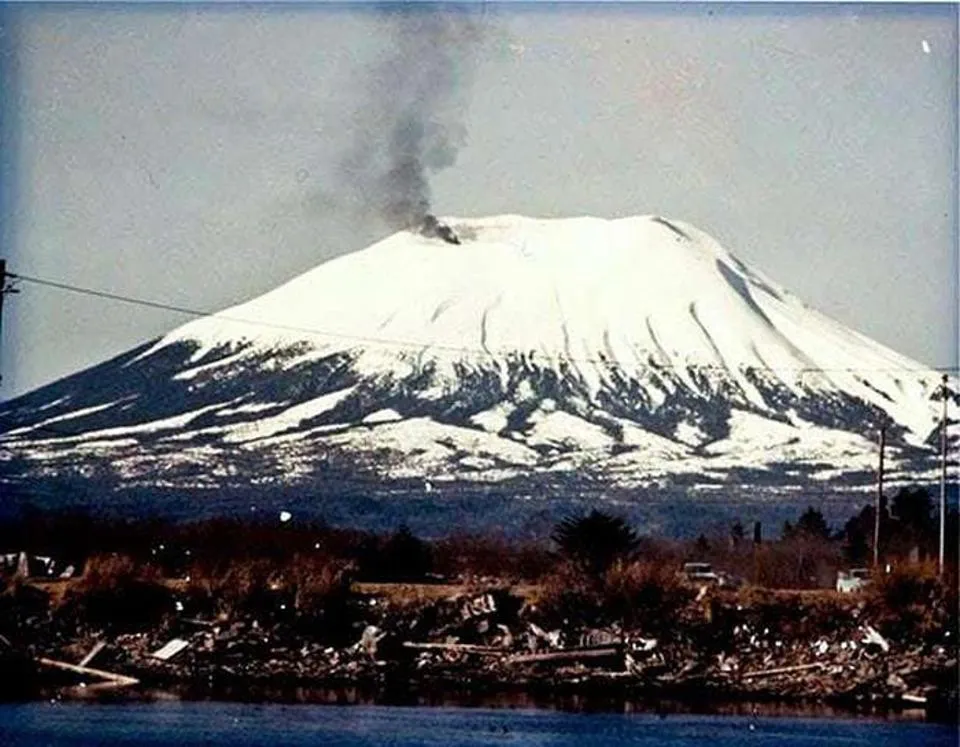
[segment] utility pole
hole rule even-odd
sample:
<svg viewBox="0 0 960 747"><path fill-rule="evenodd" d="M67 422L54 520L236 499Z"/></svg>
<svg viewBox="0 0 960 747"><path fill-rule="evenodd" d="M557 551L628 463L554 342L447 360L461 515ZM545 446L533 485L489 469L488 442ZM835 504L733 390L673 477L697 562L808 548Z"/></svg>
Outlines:
<svg viewBox="0 0 960 747"><path fill-rule="evenodd" d="M938 574L941 578L944 570L945 552L945 528L946 506L947 458L947 427L948 377L945 372L942 376L942 387L941 391L942 401L940 451L941 464L940 489L939 536Z"/></svg>
<svg viewBox="0 0 960 747"><path fill-rule="evenodd" d="M4 259L0 259L0 329L2 329L2 321L3 297L5 294L6 270L6 262Z"/></svg>
<svg viewBox="0 0 960 747"><path fill-rule="evenodd" d="M885 440L885 426L881 426L880 432L879 445L880 454L879 459L878 487L875 512L873 552L873 565L876 569L879 564L880 520L881 510L883 499L884 462Z"/></svg>
<svg viewBox="0 0 960 747"><path fill-rule="evenodd" d="M0 258L0 344L2 344L3 299L5 295L20 292L15 288L6 286L7 277L6 268L6 261ZM0 374L0 381L2 381L2 374Z"/></svg>

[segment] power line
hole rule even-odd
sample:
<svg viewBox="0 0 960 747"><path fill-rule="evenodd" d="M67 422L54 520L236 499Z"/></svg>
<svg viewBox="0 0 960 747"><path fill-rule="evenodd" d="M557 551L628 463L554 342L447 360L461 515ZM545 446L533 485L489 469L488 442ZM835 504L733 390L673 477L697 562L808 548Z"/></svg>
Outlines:
<svg viewBox="0 0 960 747"><path fill-rule="evenodd" d="M198 317L214 315L210 312L159 302L74 285L50 280L33 277L21 274L8 272L6 276L26 282L90 296L122 302L136 305L170 311Z"/></svg>
<svg viewBox="0 0 960 747"><path fill-rule="evenodd" d="M42 286L87 296L182 314L198 318L215 318L223 321L340 340L361 344L375 345L420 351L427 347L438 350L485 358L496 357L496 352L483 348L447 345L423 341L403 340L343 333L240 317L122 294L21 274L8 272L7 277ZM750 365L743 368L748 371L786 372L800 374L827 373L960 373L960 366L908 368L899 367L881 368L851 367L826 368L814 366L780 367L765 365ZM703 363L685 364L673 362L662 362L651 359L650 364L652 368L727 371L727 367L717 364ZM619 367L611 359L568 356L560 356L562 361L612 367ZM500 351L504 354L516 354L522 351Z"/></svg>
<svg viewBox="0 0 960 747"><path fill-rule="evenodd" d="M346 334L293 325L288 325L227 315L220 312L214 312L133 297L30 276L8 273L8 277L15 277L26 282L85 295L184 314L200 318L215 318L225 321L267 328L358 342L414 349L421 349L427 346L453 352L476 353L488 356L492 354L482 350L463 347L442 345L375 337Z"/></svg>

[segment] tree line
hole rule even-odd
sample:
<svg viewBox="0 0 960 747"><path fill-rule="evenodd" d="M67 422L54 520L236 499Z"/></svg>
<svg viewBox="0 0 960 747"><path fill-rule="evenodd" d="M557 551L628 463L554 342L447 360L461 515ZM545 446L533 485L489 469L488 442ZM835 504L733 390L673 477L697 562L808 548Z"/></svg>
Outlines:
<svg viewBox="0 0 960 747"><path fill-rule="evenodd" d="M812 588L833 586L838 569L872 563L875 509L867 504L837 529L830 526L820 511L811 506L783 526L779 538L766 540L737 521L726 531L701 535L693 541L649 536L612 513L597 510L558 521L550 536L537 541L516 541L497 535L455 534L441 539L423 539L402 525L393 533L377 533L333 527L320 522L253 521L223 518L180 524L158 520L135 521L100 518L78 513L49 513L27 507L18 517L0 523L0 552L24 551L53 556L80 569L93 555L120 554L170 577L216 574L245 561L266 561L279 567L304 558L322 558L340 561L357 581L408 582L459 581L488 578L534 583L554 572L560 564L570 564L586 575L602 576L618 563L647 561L677 572L687 560L708 562L753 584L775 588ZM922 487L905 487L880 504L880 558L883 564L899 565L937 560L939 540L939 519L931 493ZM951 509L946 521L947 566L956 569L958 545L957 509Z"/></svg>

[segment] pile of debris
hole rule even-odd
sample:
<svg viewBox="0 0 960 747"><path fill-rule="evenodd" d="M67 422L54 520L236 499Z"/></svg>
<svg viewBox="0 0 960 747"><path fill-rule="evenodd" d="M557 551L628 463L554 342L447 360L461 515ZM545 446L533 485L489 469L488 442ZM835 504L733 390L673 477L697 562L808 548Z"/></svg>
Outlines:
<svg viewBox="0 0 960 747"><path fill-rule="evenodd" d="M36 639L33 651L39 667L62 669L109 687L126 686L141 681L156 685L187 682L247 684L274 683L334 686L344 683L414 687L444 683L465 687L518 687L615 688L622 693L716 693L725 696L859 701L865 699L924 704L938 692L956 691L957 655L956 635L949 630L920 642L892 640L880 632L854 603L836 610L828 625L794 626L766 621L760 609L740 604L736 595L693 602L676 625L667 630L635 630L619 624L596 626L582 620L549 620L535 605L503 588L443 599L402 603L375 596L354 598L350 640L324 635L284 618L259 619L253 615L199 617L180 604L164 623L149 630L113 634L90 630L70 640L54 630Z"/></svg>

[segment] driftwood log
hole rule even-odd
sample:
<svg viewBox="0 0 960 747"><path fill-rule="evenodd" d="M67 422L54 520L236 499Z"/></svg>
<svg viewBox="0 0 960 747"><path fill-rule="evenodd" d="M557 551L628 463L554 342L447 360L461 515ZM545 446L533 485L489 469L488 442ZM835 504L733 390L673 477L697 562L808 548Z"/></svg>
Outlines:
<svg viewBox="0 0 960 747"><path fill-rule="evenodd" d="M406 648L421 650L435 650L474 654L481 655L501 655L506 652L503 648L492 646L452 643L426 643L405 641L402 645Z"/></svg>
<svg viewBox="0 0 960 747"><path fill-rule="evenodd" d="M821 669L825 666L820 662L816 663L776 668L745 673L741 676L744 679L756 677L770 676L793 673L815 669Z"/></svg>
<svg viewBox="0 0 960 747"><path fill-rule="evenodd" d="M507 663L514 664L519 664L543 662L565 661L596 658L608 658L622 653L622 649L618 647L591 647L593 648L569 649L542 653L518 655L507 658Z"/></svg>
<svg viewBox="0 0 960 747"><path fill-rule="evenodd" d="M41 657L37 659L37 663L43 666L59 669L77 674L84 675L100 679L118 686L130 686L139 684L139 680L135 678L88 667L61 661Z"/></svg>

